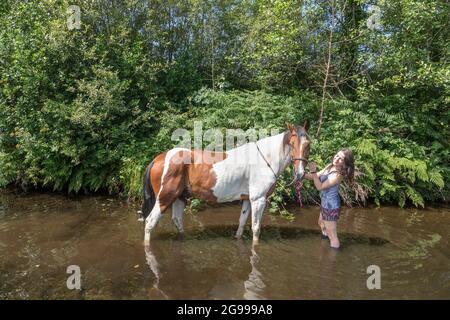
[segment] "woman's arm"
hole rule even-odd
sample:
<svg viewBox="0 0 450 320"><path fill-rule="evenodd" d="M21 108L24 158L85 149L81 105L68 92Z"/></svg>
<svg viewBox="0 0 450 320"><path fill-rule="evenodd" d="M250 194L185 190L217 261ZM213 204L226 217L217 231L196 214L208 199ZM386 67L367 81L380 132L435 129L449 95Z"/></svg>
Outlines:
<svg viewBox="0 0 450 320"><path fill-rule="evenodd" d="M313 162L309 162L308 165L310 172L305 174L305 178L308 180L314 180L314 177L317 176L317 168L316 163L312 161Z"/></svg>
<svg viewBox="0 0 450 320"><path fill-rule="evenodd" d="M321 170L318 172L317 173L318 176L322 175L324 171L329 167L327 166L325 167Z"/></svg>
<svg viewBox="0 0 450 320"><path fill-rule="evenodd" d="M317 166L315 162L313 161L312 161L308 164L310 171L310 173L306 173L305 175L305 179L310 180L314 180L314 177L319 177L327 167L318 172L317 171Z"/></svg>
<svg viewBox="0 0 450 320"><path fill-rule="evenodd" d="M320 191L331 187L342 181L342 175L335 173L337 174L330 175L326 181L322 183L319 178L318 175L314 175L314 179L313 179L316 189Z"/></svg>
<svg viewBox="0 0 450 320"><path fill-rule="evenodd" d="M316 177L317 173L306 173L305 175L305 179L309 180L313 180L314 178L315 175Z"/></svg>
<svg viewBox="0 0 450 320"><path fill-rule="evenodd" d="M314 176L318 175L317 174L317 168L316 163L312 161L313 162L308 163L308 168L309 166L310 173L306 173L305 175L305 179L310 180L314 180Z"/></svg>

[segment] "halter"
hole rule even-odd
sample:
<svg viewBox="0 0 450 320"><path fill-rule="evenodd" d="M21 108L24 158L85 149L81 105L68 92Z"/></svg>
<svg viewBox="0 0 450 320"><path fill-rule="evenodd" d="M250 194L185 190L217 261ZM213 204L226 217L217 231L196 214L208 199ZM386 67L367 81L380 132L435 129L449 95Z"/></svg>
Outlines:
<svg viewBox="0 0 450 320"><path fill-rule="evenodd" d="M310 161L306 159L301 157L299 158L292 158L291 156L291 162L295 161L297 160L306 162L307 165L309 162Z"/></svg>
<svg viewBox="0 0 450 320"><path fill-rule="evenodd" d="M302 197L301 194L301 190L303 185L303 181L298 180L297 176L297 172L295 166L293 166L293 178L291 182L286 186L289 187L294 184L295 184L295 191L300 207L303 207ZM305 162L306 166L309 162L309 160L302 157L293 157L291 153L291 162L293 162L297 160ZM292 134L293 136L296 135L296 136L305 137L307 136L306 133L301 132L299 135L296 133L297 134Z"/></svg>
<svg viewBox="0 0 450 320"><path fill-rule="evenodd" d="M309 162L310 161L302 157L293 157L291 154L291 162L293 162L297 160L302 161L304 161L307 165ZM290 136L297 136L304 137L308 136L306 134L302 132L303 133L297 134L293 134Z"/></svg>
<svg viewBox="0 0 450 320"><path fill-rule="evenodd" d="M273 169L269 163L266 159L263 154L259 148L258 144L255 142L254 142L259 153L267 165L271 170L274 175L276 180L278 180L278 176ZM293 157L292 154L290 154L291 158L291 162L293 162L297 160L302 161L304 161L307 165L309 162L309 160L305 159L307 158L299 157ZM306 134L302 132L299 136L296 132L296 134L292 134L292 136L297 136L304 137L308 136ZM294 180L287 186L289 186L294 182L296 181L296 171L294 166ZM291 148L291 145L288 146Z"/></svg>
<svg viewBox="0 0 450 320"><path fill-rule="evenodd" d="M285 187L288 187L295 183L295 189L298 200L301 207L303 207L301 194L301 190L303 183L303 182L298 180L297 178L297 174L294 165L294 171L293 169L294 176L292 181ZM259 148L258 143L254 142L259 153L268 166L272 172L275 178L275 183L278 183L278 176L273 169ZM310 162L306 159L302 157L293 157L290 153L291 159L291 163L297 160L302 161L303 161L307 164ZM306 134L302 132L299 136L306 136ZM297 132L296 134L292 135L298 136ZM289 147L291 148L292 147L289 143Z"/></svg>

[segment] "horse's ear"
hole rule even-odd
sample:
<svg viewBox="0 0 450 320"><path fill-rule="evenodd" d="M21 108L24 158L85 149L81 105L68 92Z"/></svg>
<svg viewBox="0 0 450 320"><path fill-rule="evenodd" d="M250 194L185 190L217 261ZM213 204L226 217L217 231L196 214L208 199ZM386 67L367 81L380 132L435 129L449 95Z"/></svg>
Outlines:
<svg viewBox="0 0 450 320"><path fill-rule="evenodd" d="M310 124L309 120L306 120L303 126L306 132L309 131L310 125Z"/></svg>
<svg viewBox="0 0 450 320"><path fill-rule="evenodd" d="M295 126L293 124L289 123L287 123L287 127L290 132L291 130L291 132L296 130Z"/></svg>

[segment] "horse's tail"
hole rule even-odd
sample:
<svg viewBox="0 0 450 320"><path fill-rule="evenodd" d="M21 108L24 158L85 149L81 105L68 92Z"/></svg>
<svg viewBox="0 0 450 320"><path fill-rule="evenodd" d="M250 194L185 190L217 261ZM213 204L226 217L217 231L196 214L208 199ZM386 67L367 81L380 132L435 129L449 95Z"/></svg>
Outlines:
<svg viewBox="0 0 450 320"><path fill-rule="evenodd" d="M144 219L149 215L154 206L156 201L155 194L151 185L150 178L150 172L152 167L154 163L154 161L152 161L147 167L144 174L143 188L144 194L144 199L142 207L142 215Z"/></svg>

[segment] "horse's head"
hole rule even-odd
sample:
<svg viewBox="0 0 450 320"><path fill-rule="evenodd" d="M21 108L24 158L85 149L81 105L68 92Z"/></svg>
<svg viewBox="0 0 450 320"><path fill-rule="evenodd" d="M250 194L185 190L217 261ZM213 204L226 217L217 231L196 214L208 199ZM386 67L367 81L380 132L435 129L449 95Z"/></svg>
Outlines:
<svg viewBox="0 0 450 320"><path fill-rule="evenodd" d="M310 149L310 140L307 132L309 128L309 121L305 121L303 127L296 127L291 124L287 124L288 130L286 137L286 141L290 147L290 152L291 160L293 163L295 175L296 179L301 180L303 179L308 161Z"/></svg>

